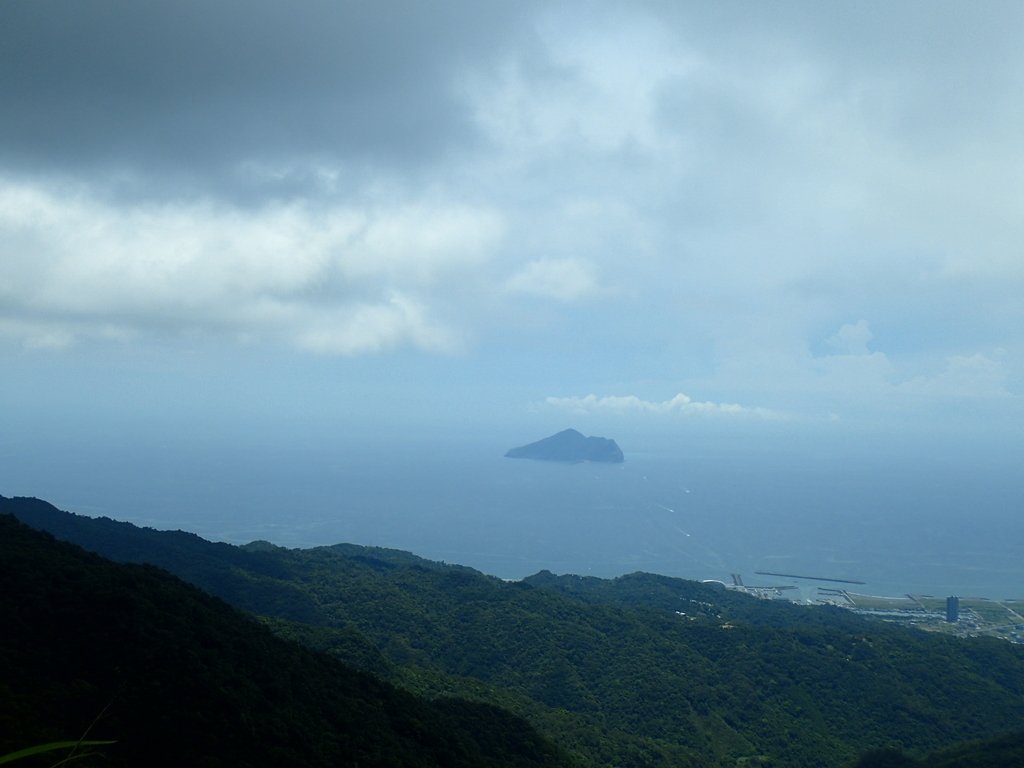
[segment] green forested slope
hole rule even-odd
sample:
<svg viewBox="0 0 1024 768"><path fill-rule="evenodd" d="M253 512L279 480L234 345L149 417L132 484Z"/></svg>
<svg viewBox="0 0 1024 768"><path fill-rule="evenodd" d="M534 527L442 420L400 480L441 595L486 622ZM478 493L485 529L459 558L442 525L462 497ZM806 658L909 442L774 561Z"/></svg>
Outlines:
<svg viewBox="0 0 1024 768"><path fill-rule="evenodd" d="M1024 765L1024 733L1017 733L987 740L968 742L935 752L918 761L895 749L876 750L864 755L856 764L856 768L1018 768Z"/></svg>
<svg viewBox="0 0 1024 768"><path fill-rule="evenodd" d="M278 639L256 622L220 601L153 567L115 564L27 528L5 514L0 519L0 754L46 742L79 738L97 716L88 738L116 740L102 751L102 764L114 766L453 766L567 766L567 760L523 721L496 707L452 699L427 702L297 644Z"/></svg>
<svg viewBox="0 0 1024 768"><path fill-rule="evenodd" d="M9 500L0 503L31 522L115 557L128 550L134 558L149 559L224 597L246 592L245 607L272 619L274 628L422 692L456 692L512 707L591 765L735 765L737 760L787 766L845 766L867 749L895 744L919 754L965 739L985 737L1017 728L1024 715L1024 649L996 640L963 641L864 621L846 611L762 602L705 585L644 574L606 580L540 574L521 583L507 583L464 568L431 563L405 553L348 545L287 551L264 544L228 549L190 536L143 531L121 523L68 516L38 501ZM306 622L296 622L293 611L281 610L282 595L300 593Z"/></svg>

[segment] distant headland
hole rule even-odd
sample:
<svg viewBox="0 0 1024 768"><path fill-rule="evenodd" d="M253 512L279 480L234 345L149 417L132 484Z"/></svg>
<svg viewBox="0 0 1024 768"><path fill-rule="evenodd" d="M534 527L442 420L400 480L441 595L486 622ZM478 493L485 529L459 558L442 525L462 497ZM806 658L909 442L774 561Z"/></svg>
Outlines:
<svg viewBox="0 0 1024 768"><path fill-rule="evenodd" d="M567 429L551 436L529 444L511 449L504 456L508 458L517 458L559 462L586 462L623 463L624 454L614 440L609 438L586 436L574 429Z"/></svg>

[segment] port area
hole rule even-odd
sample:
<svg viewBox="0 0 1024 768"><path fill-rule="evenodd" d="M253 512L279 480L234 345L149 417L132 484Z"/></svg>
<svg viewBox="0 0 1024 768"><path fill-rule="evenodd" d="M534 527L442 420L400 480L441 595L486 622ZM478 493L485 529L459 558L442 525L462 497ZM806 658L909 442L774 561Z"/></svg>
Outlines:
<svg viewBox="0 0 1024 768"><path fill-rule="evenodd" d="M746 586L739 576L734 576L733 583L726 588L745 593L761 599L781 599L804 604L834 605L874 620L879 620L960 637L991 636L1024 645L1024 599L1000 600L978 597L958 597L958 615L955 621L947 621L947 597L909 594L901 597L876 596L858 593L839 586L810 585L806 583L763 586ZM817 579L823 581L835 582L840 580ZM810 577L794 577L793 581Z"/></svg>

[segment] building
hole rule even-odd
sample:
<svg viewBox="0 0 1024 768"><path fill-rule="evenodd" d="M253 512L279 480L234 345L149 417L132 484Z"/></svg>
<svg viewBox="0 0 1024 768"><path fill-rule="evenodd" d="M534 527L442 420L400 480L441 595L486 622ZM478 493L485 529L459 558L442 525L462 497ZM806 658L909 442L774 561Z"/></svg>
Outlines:
<svg viewBox="0 0 1024 768"><path fill-rule="evenodd" d="M946 602L946 621L952 623L958 622L959 617L959 596L948 596Z"/></svg>

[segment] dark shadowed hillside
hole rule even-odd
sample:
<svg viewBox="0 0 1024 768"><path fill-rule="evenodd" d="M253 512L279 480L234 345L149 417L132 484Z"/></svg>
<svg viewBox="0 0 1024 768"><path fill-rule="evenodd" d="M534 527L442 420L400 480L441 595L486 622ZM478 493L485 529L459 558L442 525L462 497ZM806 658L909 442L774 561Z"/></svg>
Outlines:
<svg viewBox="0 0 1024 768"><path fill-rule="evenodd" d="M116 740L102 751L102 765L118 766L468 766L566 766L555 748L523 721L496 707L452 699L427 702L329 658L279 638L224 603L150 566L117 565L23 526L8 515L0 515L0 671L0 754L48 741L78 738L98 716L89 738Z"/></svg>

